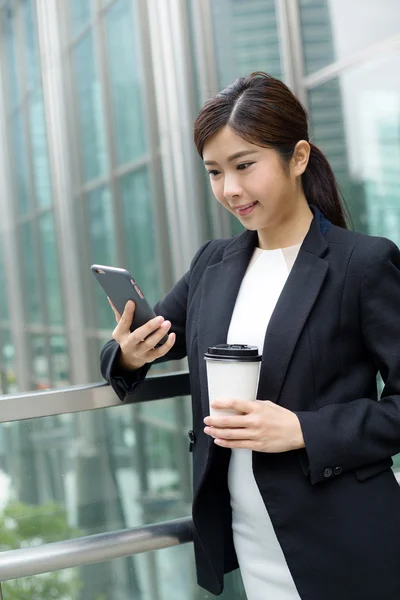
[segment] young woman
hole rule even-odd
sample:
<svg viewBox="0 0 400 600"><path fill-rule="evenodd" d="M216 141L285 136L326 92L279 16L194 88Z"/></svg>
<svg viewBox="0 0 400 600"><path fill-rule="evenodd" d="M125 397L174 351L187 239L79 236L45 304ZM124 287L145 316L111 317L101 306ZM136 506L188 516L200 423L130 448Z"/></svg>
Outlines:
<svg viewBox="0 0 400 600"><path fill-rule="evenodd" d="M223 589L223 574L240 566L248 600L388 600L400 599L400 488L391 469L393 455L400 452L400 252L390 240L349 232L331 169L323 154L309 140L306 110L283 83L263 73L255 73L235 82L204 105L195 123L195 143L207 169L215 198L245 226L245 232L232 239L219 239L206 243L194 257L190 269L154 310L159 316L131 334L129 328L135 306L129 302L101 356L102 373L121 398L143 380L153 361L188 357L193 397L193 430L190 434L194 469L194 541L199 584L217 596ZM214 406L236 409L237 416L209 416L204 354L209 346L226 342L258 345L263 354L257 402L222 397ZM376 375L379 370L386 385L378 402ZM169 331L169 341L155 350L156 343Z"/></svg>

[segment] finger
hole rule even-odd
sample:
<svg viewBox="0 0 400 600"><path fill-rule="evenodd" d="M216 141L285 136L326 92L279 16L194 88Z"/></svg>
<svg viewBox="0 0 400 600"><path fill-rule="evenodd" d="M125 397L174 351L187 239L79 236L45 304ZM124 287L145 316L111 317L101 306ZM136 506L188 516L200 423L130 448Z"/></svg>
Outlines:
<svg viewBox="0 0 400 600"><path fill-rule="evenodd" d="M249 400L243 400L232 398L216 398L211 405L212 408L221 409L231 409L244 414L252 412L256 409L256 402Z"/></svg>
<svg viewBox="0 0 400 600"><path fill-rule="evenodd" d="M155 348L143 353L142 355L146 362L152 362L157 359L162 357L168 353L171 349L175 343L176 339L176 333L170 333L167 340L162 346L158 347L160 348ZM144 344L141 345L144 346Z"/></svg>
<svg viewBox="0 0 400 600"><path fill-rule="evenodd" d="M149 321L148 322L134 330L131 334L132 340L136 343L142 342L148 339L150 335L157 331L164 322L164 318L161 316L157 316Z"/></svg>
<svg viewBox="0 0 400 600"><path fill-rule="evenodd" d="M244 428L228 429L221 429L213 427L205 427L204 432L208 435L217 439L232 440L250 440L254 439L254 433L250 430Z"/></svg>
<svg viewBox="0 0 400 600"><path fill-rule="evenodd" d="M118 323L121 318L121 316L113 304L108 296L107 295L107 299L114 313L117 323Z"/></svg>
<svg viewBox="0 0 400 600"><path fill-rule="evenodd" d="M147 337L143 342L143 348L147 351L153 350L156 346L164 337L168 332L171 327L171 321L164 321L155 332Z"/></svg>
<svg viewBox="0 0 400 600"><path fill-rule="evenodd" d="M237 449L246 449L253 450L257 451L258 445L252 440L228 440L221 438L217 438L213 440L215 444L226 448Z"/></svg>
<svg viewBox="0 0 400 600"><path fill-rule="evenodd" d="M131 300L126 303L123 313L113 333L114 338L118 340L130 333L130 328L132 321L135 309L135 303Z"/></svg>
<svg viewBox="0 0 400 600"><path fill-rule="evenodd" d="M209 426L217 428L222 428L227 429L232 428L243 428L248 426L248 415L244 414L240 414L236 415L223 415L219 416L217 415L208 416L204 419L204 423Z"/></svg>

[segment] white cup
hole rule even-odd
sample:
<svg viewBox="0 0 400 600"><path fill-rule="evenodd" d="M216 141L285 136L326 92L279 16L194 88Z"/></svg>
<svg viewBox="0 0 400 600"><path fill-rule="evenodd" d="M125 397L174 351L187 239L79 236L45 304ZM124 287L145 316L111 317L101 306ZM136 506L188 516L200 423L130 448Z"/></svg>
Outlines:
<svg viewBox="0 0 400 600"><path fill-rule="evenodd" d="M251 346L239 344L221 344L216 346L208 348L208 352L204 356L207 366L207 372L208 390L210 409L210 415L230 415L237 414L237 411L226 409L217 409L211 408L212 402L218 398L232 398L244 400L255 400L257 392L260 369L262 356L260 355L256 346Z"/></svg>

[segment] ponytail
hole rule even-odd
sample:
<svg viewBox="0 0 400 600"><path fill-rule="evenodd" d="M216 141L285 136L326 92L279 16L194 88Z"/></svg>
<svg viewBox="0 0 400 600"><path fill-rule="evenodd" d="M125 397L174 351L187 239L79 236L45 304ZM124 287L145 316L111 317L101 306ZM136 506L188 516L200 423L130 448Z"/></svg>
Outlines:
<svg viewBox="0 0 400 600"><path fill-rule="evenodd" d="M340 194L335 176L327 159L318 147L310 142L311 151L307 168L302 177L303 190L309 204L315 205L324 215L330 221L335 225L347 229L347 225L350 220L348 211Z"/></svg>

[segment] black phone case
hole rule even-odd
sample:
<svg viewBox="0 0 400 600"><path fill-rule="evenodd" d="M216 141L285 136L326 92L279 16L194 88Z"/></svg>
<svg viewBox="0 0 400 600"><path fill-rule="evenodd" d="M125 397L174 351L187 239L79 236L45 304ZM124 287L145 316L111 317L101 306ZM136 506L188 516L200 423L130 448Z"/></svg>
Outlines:
<svg viewBox="0 0 400 600"><path fill-rule="evenodd" d="M156 316L140 288L129 272L124 269L100 265L92 265L90 269L105 292L119 313L122 315L126 304L130 300L134 300L136 307L132 323L130 327L131 332L143 325ZM165 343L169 335L165 335L156 346L158 347Z"/></svg>

